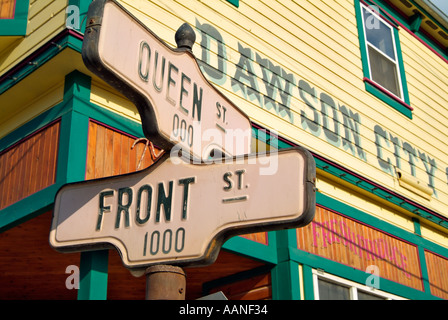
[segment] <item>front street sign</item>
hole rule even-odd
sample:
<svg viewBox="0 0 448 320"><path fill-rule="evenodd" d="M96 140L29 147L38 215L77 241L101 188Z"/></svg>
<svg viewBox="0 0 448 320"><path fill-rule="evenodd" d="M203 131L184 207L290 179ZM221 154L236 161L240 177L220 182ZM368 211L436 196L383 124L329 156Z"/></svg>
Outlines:
<svg viewBox="0 0 448 320"><path fill-rule="evenodd" d="M140 114L144 135L156 145L168 151L174 146L196 159L206 160L213 154L224 152L228 156L250 153L251 125L249 118L213 86L204 77L192 52L184 48L173 49L167 45L150 30L120 5L113 0L94 0L88 10L87 25L83 43L82 54L84 62L91 71L123 94L135 104Z"/></svg>
<svg viewBox="0 0 448 320"><path fill-rule="evenodd" d="M54 211L53 223L50 234L50 243L57 250L65 252L92 250L113 246L120 252L124 265L132 270L138 270L154 264L201 265L213 263L224 241L230 237L238 234L304 226L313 219L315 207L315 163L309 152L301 148L293 148L269 154L247 155L223 159L212 164L195 164L182 158L176 158L165 154L152 166L142 171L131 174L69 184L61 188L56 197Z"/></svg>

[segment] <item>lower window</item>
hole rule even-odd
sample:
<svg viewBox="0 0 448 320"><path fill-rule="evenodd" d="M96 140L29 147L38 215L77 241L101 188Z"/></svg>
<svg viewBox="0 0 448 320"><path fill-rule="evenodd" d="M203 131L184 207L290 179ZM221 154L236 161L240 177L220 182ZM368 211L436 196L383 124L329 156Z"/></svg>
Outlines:
<svg viewBox="0 0 448 320"><path fill-rule="evenodd" d="M368 286L364 285L331 275L319 270L313 270L314 292L315 300L404 300L402 297L396 296Z"/></svg>

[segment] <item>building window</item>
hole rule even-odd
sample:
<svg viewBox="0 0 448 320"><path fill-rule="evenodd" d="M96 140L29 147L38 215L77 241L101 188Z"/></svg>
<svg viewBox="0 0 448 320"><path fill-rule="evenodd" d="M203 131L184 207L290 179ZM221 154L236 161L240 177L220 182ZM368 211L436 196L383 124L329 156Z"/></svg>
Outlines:
<svg viewBox="0 0 448 320"><path fill-rule="evenodd" d="M403 298L382 291L377 289L328 274L320 270L313 270L314 292L315 300L403 300Z"/></svg>
<svg viewBox="0 0 448 320"><path fill-rule="evenodd" d="M28 20L29 0L0 0L0 36L25 36Z"/></svg>
<svg viewBox="0 0 448 320"><path fill-rule="evenodd" d="M14 14L15 10L16 0L0 0L0 19L10 19L14 18Z"/></svg>
<svg viewBox="0 0 448 320"><path fill-rule="evenodd" d="M357 5L357 15L361 53L363 64L364 79L366 90L410 118L412 118L412 109L410 105L399 38L398 29L394 22L381 14L381 9L377 6L364 4L364 1L359 1L359 5Z"/></svg>

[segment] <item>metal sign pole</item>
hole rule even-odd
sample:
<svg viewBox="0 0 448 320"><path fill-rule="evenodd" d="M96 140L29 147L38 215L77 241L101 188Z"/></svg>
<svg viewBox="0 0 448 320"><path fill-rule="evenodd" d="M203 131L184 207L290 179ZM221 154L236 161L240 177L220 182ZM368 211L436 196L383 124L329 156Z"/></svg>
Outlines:
<svg viewBox="0 0 448 320"><path fill-rule="evenodd" d="M250 154L251 123L249 118L205 79L191 50L195 40L194 30L187 24L182 25L176 33L175 39L178 47L174 51L114 0L94 0L88 9L88 23L82 49L83 59L89 69L134 102L141 116L145 137L153 142L158 141L165 153L150 167L138 172L106 178L67 184L56 194L50 238L50 245L58 251L69 252L115 247L120 254L124 265L136 276L146 275L146 299L185 299L186 279L182 266L205 265L214 263L225 240L238 234L301 227L310 223L314 216L316 199L316 168L314 159L310 152L300 147L279 150L273 153ZM162 84L157 84L155 72L149 79L149 72L157 67L159 56L164 67L158 77L168 77L161 95ZM202 163L192 163L185 158L178 158L172 147L178 146ZM227 156L219 160L214 152L213 162L209 161L213 150L218 150ZM211 129L219 139L208 140ZM193 130L198 140L187 140L186 131L193 138ZM121 38L129 40L127 45L120 43ZM179 90L176 95L179 101L174 101L174 90ZM243 141L243 148L235 147ZM277 186L269 189L263 186Z"/></svg>
<svg viewBox="0 0 448 320"><path fill-rule="evenodd" d="M146 300L185 300L186 286L186 275L182 268L176 266L164 265L156 265L147 268L145 272L146 280Z"/></svg>
<svg viewBox="0 0 448 320"><path fill-rule="evenodd" d="M182 268L176 266L164 265L157 265L146 268L145 272L146 280L146 300L185 300L186 288L186 275ZM190 51L195 41L195 34L193 30L189 25L185 23L180 27L176 33L175 38L178 48L186 48Z"/></svg>

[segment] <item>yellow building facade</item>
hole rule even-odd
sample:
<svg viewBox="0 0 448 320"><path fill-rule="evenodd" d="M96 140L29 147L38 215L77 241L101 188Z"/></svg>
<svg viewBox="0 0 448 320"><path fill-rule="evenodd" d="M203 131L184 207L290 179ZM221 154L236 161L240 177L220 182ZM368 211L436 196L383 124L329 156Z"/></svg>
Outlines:
<svg viewBox="0 0 448 320"><path fill-rule="evenodd" d="M253 234L233 238L226 242L216 263L202 268L187 268L187 298L192 299L221 290L230 298L306 300L321 299L448 299L448 150L447 146L448 58L448 19L425 0L239 1L117 1L171 47L176 47L174 34L185 21L196 31L196 42L192 49L204 75L213 85L249 116L252 123L253 152L266 148L282 149L299 145L309 150L315 158L317 174L317 206L314 220L304 228ZM128 173L151 165L156 158L140 144L133 147L134 140L143 137L138 110L131 102L88 70L81 57L89 0L47 1L1 1L0 38L0 238L0 250L6 258L0 266L0 297L5 298L53 298L55 287L63 298L132 299L144 298L144 293L132 292L137 285L144 291L144 279L131 277L114 250L61 254L49 247L48 236L55 193L66 183ZM44 289L36 280L20 290L13 289L29 274L19 256L37 267L33 275L41 274L46 283ZM68 266L79 267L81 287L77 290L67 288ZM143 151L144 164L138 166ZM42 250L42 259L35 253Z"/></svg>

